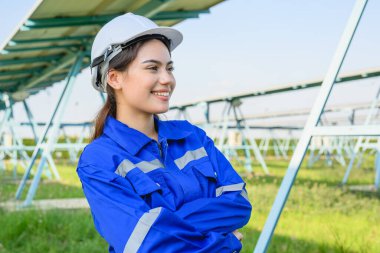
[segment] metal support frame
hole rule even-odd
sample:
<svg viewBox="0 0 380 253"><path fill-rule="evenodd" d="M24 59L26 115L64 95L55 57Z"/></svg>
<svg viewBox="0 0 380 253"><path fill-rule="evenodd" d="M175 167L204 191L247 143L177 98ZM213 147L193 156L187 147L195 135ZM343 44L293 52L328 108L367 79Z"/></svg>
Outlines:
<svg viewBox="0 0 380 253"><path fill-rule="evenodd" d="M287 136L282 138L276 134L274 134L274 129L278 130L282 128L274 128L270 127L268 128L263 128L267 130L268 130L268 136L264 136L260 141L259 145L259 149L262 153L262 155L265 159L269 150L273 150L274 155L278 158L288 159L289 157L288 156L289 152L293 153L293 152L295 148L295 143L297 142L298 138L295 137L293 133L294 129L288 129L288 134Z"/></svg>
<svg viewBox="0 0 380 253"><path fill-rule="evenodd" d="M357 139L348 136L353 136L355 131L360 133L366 126L354 126L355 122L355 114L359 107L351 108L351 113L348 117L348 123L353 126L350 128L345 127L341 128L333 127L329 126L318 128L316 133L315 131L313 135L317 135L323 128L324 130L323 136L316 137L312 139L309 148L310 153L308 161L307 167L312 167L314 163L320 159L321 155L325 155L326 163L331 166L333 162L332 158L334 158L341 166L345 167L347 166L346 157L349 161L352 156L353 156L355 148L355 143ZM378 109L378 99L376 99L365 109L369 109L369 115L373 115L373 110ZM363 153L364 152L358 152L359 157L357 167L360 167L360 163ZM363 142L369 143L370 138L366 138ZM364 125L369 125L368 116ZM338 136L343 134L343 130L347 136ZM369 134L370 129L364 130ZM371 131L376 131L376 129L372 129ZM363 143L362 147L366 146ZM359 139L363 139L361 136ZM380 95L378 93L377 97ZM335 136L335 138L330 138ZM323 111L326 113L326 110ZM318 153L317 155L314 153ZM325 136L332 136L328 137Z"/></svg>
<svg viewBox="0 0 380 253"><path fill-rule="evenodd" d="M220 124L222 127L218 141L218 147L229 159L231 156L235 156L239 159L236 152L236 149L244 149L245 159L244 165L248 172L252 172L252 164L251 155L250 151L252 150L256 159L257 159L266 174L269 174L269 171L264 160L262 156L259 148L255 140L250 134L248 139L248 133L249 127L246 123L240 107L242 103L240 99L235 99L231 100L227 100L225 106L223 110ZM232 110L234 120L234 124L236 124L236 128L240 134L242 138L242 146L232 148L227 146L225 142L227 135L227 131L229 123L229 118Z"/></svg>
<svg viewBox="0 0 380 253"><path fill-rule="evenodd" d="M259 149L262 153L262 155L264 158L268 155L267 154L269 147L270 138L268 137L263 137L260 141L259 145Z"/></svg>
<svg viewBox="0 0 380 253"><path fill-rule="evenodd" d="M312 167L315 162L319 160L322 155L324 155L328 166L332 166L334 158L341 166L346 166L345 154L350 157L351 152L347 152L347 146L351 144L347 141L347 137L341 137L343 136L335 137L325 137L328 136L337 136L336 131L344 131L346 128L336 127L325 127L326 133L312 139L309 147L310 153L308 160L307 166L308 168ZM348 132L350 133L346 135L353 135L353 132ZM328 132L330 128L332 132ZM316 136L318 134L313 134Z"/></svg>
<svg viewBox="0 0 380 253"><path fill-rule="evenodd" d="M16 199L20 198L23 190L26 186L26 182L30 175L33 167L35 163L38 156L41 155L41 159L23 205L21 206L29 206L33 199L37 189L41 176L43 168L46 162L52 163L51 152L50 154L53 145L56 141L57 136L61 119L64 111L65 106L72 90L74 80L78 73L80 72L84 55L82 51L76 58L75 63L72 68L67 78L66 84L63 90L55 108L51 116L42 133L39 137L38 143L35 148L30 162L24 174L16 193ZM53 122L52 130L50 135L47 141L45 143L45 139L52 123Z"/></svg>
<svg viewBox="0 0 380 253"><path fill-rule="evenodd" d="M66 133L65 128L61 126L61 130L63 134L64 139L66 143L66 144L59 143L54 146L64 148L67 146L66 151L67 151L69 155L69 159L72 164L74 164L77 162L78 154L83 148L83 146L85 145L84 141L83 143L86 132L90 132L90 126L92 125L86 124L82 124L82 129L75 143L71 141L69 137Z"/></svg>
<svg viewBox="0 0 380 253"><path fill-rule="evenodd" d="M22 88L30 88L34 86L40 82L53 75L58 71L65 68L71 64L73 64L77 57L77 54L72 53L60 58L59 62L56 64L54 64L47 68L43 70L43 71L27 82L26 82L25 86L19 87L19 91Z"/></svg>
<svg viewBox="0 0 380 253"><path fill-rule="evenodd" d="M259 253L266 252L274 231L279 219L288 197L309 144L312 137L313 132L317 127L319 120L334 84L355 32L365 8L368 0L357 0L339 44L338 48L328 70L310 114L307 121L303 132L290 162L286 173L283 179L275 200L258 241L254 250L254 253Z"/></svg>
<svg viewBox="0 0 380 253"><path fill-rule="evenodd" d="M5 102L6 107L3 120L0 127L0 135L2 140L1 155L2 160L8 155L13 166L13 172L14 178L16 178L17 172L18 164L25 168L26 166L26 161L30 160L26 151L23 147L23 143L21 138L16 134L16 130L18 125L14 120L13 107L14 101L7 95L3 95L2 98ZM10 133L6 136L9 136L11 143L6 143L4 132L5 133L6 127ZM5 171L5 163L6 162L2 161L1 165L1 169Z"/></svg>
<svg viewBox="0 0 380 253"><path fill-rule="evenodd" d="M348 179L353 167L355 160L359 154L358 164L360 164L362 156L365 150L364 150L366 145L364 144L369 142L369 138L365 139L361 136L357 139L357 141L351 156L350 159L349 165L348 165L344 176L342 182L343 185L347 183ZM380 100L380 90L379 88L378 92L373 100L368 114L363 127L371 128L373 131L377 131L376 126L374 126L370 125L371 122L376 114L377 109L378 111L377 105Z"/></svg>
<svg viewBox="0 0 380 253"><path fill-rule="evenodd" d="M251 92L241 94L237 94L233 96L225 97L219 97L211 99L191 102L170 107L170 110L177 109L180 107L191 107L196 105L200 102L205 102L210 104L223 102L227 99L241 99L262 96L270 95L271 94L275 94L292 91L312 88L321 86L322 82L321 80L316 81L297 83L288 84L270 88L264 89L255 90ZM350 81L359 80L380 76L380 69L376 69L369 71L362 71L350 74L343 75L336 79L336 84L339 84ZM304 115L303 111L301 114L299 112L295 114Z"/></svg>

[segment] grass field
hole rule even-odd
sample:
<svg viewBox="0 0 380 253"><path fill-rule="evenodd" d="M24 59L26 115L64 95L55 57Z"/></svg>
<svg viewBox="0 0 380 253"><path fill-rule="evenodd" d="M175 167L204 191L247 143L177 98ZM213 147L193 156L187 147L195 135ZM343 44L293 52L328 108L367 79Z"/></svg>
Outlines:
<svg viewBox="0 0 380 253"><path fill-rule="evenodd" d="M380 252L380 194L376 192L351 191L346 187L338 187L345 169L335 164L331 167L327 167L324 162L320 161L311 168L301 168L277 227L268 252L371 252L375 253ZM62 210L7 212L0 209L0 253L79 252L107 252L107 245L94 229L89 210ZM243 252L252 252L270 209L289 161L281 160L267 159L268 167L271 172L271 176L264 175L259 167L255 163L255 176L246 180L250 199L253 205L252 217L249 223L242 231L245 237L243 243ZM59 182L43 180L37 192L36 199L84 197L79 182L75 173L75 165L58 164L62 180ZM354 169L350 178L349 185L359 185L372 184L374 176L373 159L369 158L363 165L361 169ZM18 183L12 177L11 171L0 171L0 202L13 198ZM239 172L244 173L243 169L236 165Z"/></svg>

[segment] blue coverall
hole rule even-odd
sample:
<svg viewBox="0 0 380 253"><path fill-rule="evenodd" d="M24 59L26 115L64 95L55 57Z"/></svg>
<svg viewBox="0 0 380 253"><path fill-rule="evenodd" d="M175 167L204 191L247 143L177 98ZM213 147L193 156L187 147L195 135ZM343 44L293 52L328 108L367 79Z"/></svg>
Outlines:
<svg viewBox="0 0 380 253"><path fill-rule="evenodd" d="M242 227L248 222L251 212L251 205L248 200L245 184L221 152L217 150L212 141L203 130L185 121L162 121L155 118L155 126L158 132L158 142L131 128L109 115L105 122L103 134L84 149L79 161L77 171L82 183L83 190L91 209L95 226L100 235L109 243L109 252L125 253L144 252L205 252L210 253L237 252L241 251L241 243L231 232Z"/></svg>

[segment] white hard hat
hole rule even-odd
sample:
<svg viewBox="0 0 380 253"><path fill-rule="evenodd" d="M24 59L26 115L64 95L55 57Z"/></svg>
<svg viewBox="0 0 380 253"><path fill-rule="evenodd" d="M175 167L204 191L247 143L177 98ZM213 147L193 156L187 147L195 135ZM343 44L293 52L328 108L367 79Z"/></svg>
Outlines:
<svg viewBox="0 0 380 253"><path fill-rule="evenodd" d="M95 89L106 93L106 74L108 70L108 65L110 60L123 50L122 49L138 41L148 38L158 38L163 37L171 42L169 46L170 51L174 50L182 41L183 37L179 31L169 27L160 27L148 18L131 13L127 13L113 19L107 23L100 29L95 38L92 46L91 59L92 84Z"/></svg>

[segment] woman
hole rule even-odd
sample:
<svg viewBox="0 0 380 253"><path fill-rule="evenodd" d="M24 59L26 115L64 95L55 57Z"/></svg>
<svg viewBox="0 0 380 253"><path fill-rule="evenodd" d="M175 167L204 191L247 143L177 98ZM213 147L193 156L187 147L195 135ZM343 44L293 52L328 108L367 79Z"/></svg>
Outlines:
<svg viewBox="0 0 380 253"><path fill-rule="evenodd" d="M144 17L128 13L112 20L101 29L94 40L91 56L92 62L93 85L98 91L107 92L107 100L96 119L93 140L84 150L79 161L77 171L82 183L83 189L90 206L96 228L109 244L109 252L240 252L242 235L236 230L245 225L249 220L251 209L244 187L244 183L223 155L216 149L212 140L207 137L204 131L185 121L162 121L155 115L168 111L170 97L175 87L175 82L170 52L182 41L182 34L175 29L161 27Z"/></svg>

